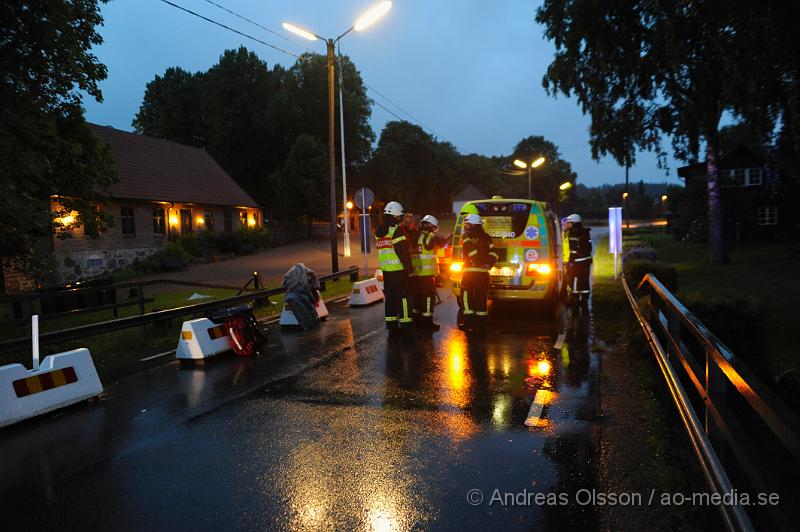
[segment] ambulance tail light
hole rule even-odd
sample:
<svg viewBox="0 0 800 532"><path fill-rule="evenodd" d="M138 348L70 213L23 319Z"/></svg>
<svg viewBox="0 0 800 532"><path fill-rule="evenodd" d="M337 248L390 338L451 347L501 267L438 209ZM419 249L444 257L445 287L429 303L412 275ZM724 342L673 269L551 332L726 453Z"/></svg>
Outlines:
<svg viewBox="0 0 800 532"><path fill-rule="evenodd" d="M460 262L452 262L450 266L450 270L453 272L460 272L462 269L462 263Z"/></svg>
<svg viewBox="0 0 800 532"><path fill-rule="evenodd" d="M548 263L529 263L527 267L527 275L530 276L536 275L545 276L549 276L552 272L552 266Z"/></svg>

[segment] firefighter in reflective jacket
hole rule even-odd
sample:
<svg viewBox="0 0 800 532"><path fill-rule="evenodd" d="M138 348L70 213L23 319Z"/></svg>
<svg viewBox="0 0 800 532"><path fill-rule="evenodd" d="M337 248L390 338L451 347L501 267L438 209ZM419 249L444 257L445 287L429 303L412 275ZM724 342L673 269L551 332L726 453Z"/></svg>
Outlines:
<svg viewBox="0 0 800 532"><path fill-rule="evenodd" d="M436 296L436 277L438 268L437 259L437 249L445 243L446 239L437 236L439 222L433 215L426 215L421 219L419 236L417 238L416 252L413 257L417 280L418 298L416 302L416 308L420 326L432 330L440 330L439 324L433 321L433 312Z"/></svg>
<svg viewBox="0 0 800 532"><path fill-rule="evenodd" d="M473 331L481 334L485 332L488 318L487 305L489 281L489 271L499 258L493 247L491 237L484 231L480 214L468 214L464 221L464 233L461 240L462 246L463 270L461 292L459 305L463 315L463 323L459 326L462 330Z"/></svg>
<svg viewBox="0 0 800 532"><path fill-rule="evenodd" d="M582 225L582 217L577 214L572 214L567 217L565 226L568 238L569 250L569 259L567 267L568 277L567 281L571 291L571 302L583 305L588 305L590 293L590 286L589 279L592 260L592 246L590 234L590 230Z"/></svg>
<svg viewBox="0 0 800 532"><path fill-rule="evenodd" d="M376 228L377 251L380 267L383 273L384 279L385 311L386 328L393 332L409 332L413 326L412 311L409 290L409 277L414 273L406 237L400 225L403 214L403 207L397 202L392 201L385 205L383 223Z"/></svg>

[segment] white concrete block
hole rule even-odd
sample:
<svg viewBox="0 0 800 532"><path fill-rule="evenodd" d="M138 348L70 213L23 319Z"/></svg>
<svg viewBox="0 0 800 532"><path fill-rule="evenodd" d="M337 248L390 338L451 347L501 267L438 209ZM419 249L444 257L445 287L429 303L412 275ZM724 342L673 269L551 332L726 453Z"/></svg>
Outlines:
<svg viewBox="0 0 800 532"><path fill-rule="evenodd" d="M48 356L44 359L37 370L29 370L21 364L11 364L0 367L0 427L8 425L94 397L98 396L103 390L89 350L84 348Z"/></svg>
<svg viewBox="0 0 800 532"><path fill-rule="evenodd" d="M383 291L379 282L374 278L372 278L354 283L349 300L349 306L357 306L368 305L384 299Z"/></svg>
<svg viewBox="0 0 800 532"><path fill-rule="evenodd" d="M176 359L200 360L231 350L233 346L230 337L223 324L217 324L206 318L200 318L192 320L185 321L182 326L177 348L176 349Z"/></svg>

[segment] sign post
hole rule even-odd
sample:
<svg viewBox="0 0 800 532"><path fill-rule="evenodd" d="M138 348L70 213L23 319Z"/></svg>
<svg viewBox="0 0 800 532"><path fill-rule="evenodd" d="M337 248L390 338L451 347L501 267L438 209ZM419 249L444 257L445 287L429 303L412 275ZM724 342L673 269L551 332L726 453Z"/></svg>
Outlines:
<svg viewBox="0 0 800 532"><path fill-rule="evenodd" d="M361 245L361 251L364 256L364 276L368 279L368 258L371 251L370 228L370 221L368 209L374 200L374 193L368 187L361 187L354 196L356 205L361 209L360 237Z"/></svg>
<svg viewBox="0 0 800 532"><path fill-rule="evenodd" d="M609 232L609 253L614 254L614 278L617 279L619 270L618 262L620 254L622 253L622 207L611 207L609 210L608 220Z"/></svg>

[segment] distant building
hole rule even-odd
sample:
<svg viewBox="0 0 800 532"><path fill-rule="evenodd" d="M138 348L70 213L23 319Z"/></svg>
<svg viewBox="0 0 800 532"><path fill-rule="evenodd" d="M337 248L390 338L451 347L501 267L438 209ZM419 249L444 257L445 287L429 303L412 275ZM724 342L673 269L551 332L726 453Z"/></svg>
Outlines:
<svg viewBox="0 0 800 532"><path fill-rule="evenodd" d="M99 234L87 234L84 227L73 228L66 239L53 236L51 240L55 282L61 283L109 272L126 266L159 250L172 235L185 235L202 231L233 232L243 227L259 227L262 223L261 210L253 199L202 149L92 124L93 132L109 145L119 179L111 188L112 199L100 208L113 213L114 226ZM58 203L58 196L51 199L54 211Z"/></svg>
<svg viewBox="0 0 800 532"><path fill-rule="evenodd" d="M787 210L785 203L786 195L780 195L781 181L779 175L768 166L765 159L740 144L733 149L720 157L718 165L721 196L726 224L726 228L732 236L741 237L771 238L779 227L789 221L791 209ZM699 191L705 188L707 181L707 167L705 161L678 168L678 176L685 180L687 192L694 190Z"/></svg>
<svg viewBox="0 0 800 532"><path fill-rule="evenodd" d="M485 199L488 197L484 194L472 184L468 184L456 195L452 202L452 212L457 215L461 210L461 209L466 202L476 200Z"/></svg>

